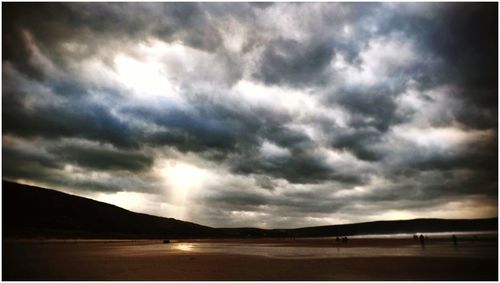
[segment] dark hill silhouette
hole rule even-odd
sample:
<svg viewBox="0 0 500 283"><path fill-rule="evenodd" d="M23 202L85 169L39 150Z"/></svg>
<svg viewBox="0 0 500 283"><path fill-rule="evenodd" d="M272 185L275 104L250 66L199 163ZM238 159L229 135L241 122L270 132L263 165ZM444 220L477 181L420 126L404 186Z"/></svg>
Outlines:
<svg viewBox="0 0 500 283"><path fill-rule="evenodd" d="M360 223L310 227L291 229L269 229L247 228L220 228L226 234L236 237L327 237L384 234L411 233L445 232L486 231L498 231L498 218L489 218L487 219L419 219L407 220L379 221Z"/></svg>
<svg viewBox="0 0 500 283"><path fill-rule="evenodd" d="M3 237L43 237L66 238L139 238L148 239L236 237L317 237L401 233L445 232L450 231L482 231L491 230L498 231L498 218L482 219L422 219L391 221L382 221L290 229L229 228L213 228L179 220L132 212L116 206L77 196L66 194L58 191L3 181L2 195L3 215Z"/></svg>
<svg viewBox="0 0 500 283"><path fill-rule="evenodd" d="M420 219L406 220L380 221L361 223L313 227L293 229L287 231L292 235L298 237L305 236L309 237L322 236L355 235L384 234L409 233L438 232L476 231L497 231L498 227L498 218L490 218L488 219Z"/></svg>
<svg viewBox="0 0 500 283"><path fill-rule="evenodd" d="M181 221L171 218L165 218L132 212L116 206L85 198L64 193L58 191L3 181L2 198L3 212L2 216L4 237L72 237L127 238L166 238L189 237L211 237L216 236L220 233L216 229L188 222Z"/></svg>

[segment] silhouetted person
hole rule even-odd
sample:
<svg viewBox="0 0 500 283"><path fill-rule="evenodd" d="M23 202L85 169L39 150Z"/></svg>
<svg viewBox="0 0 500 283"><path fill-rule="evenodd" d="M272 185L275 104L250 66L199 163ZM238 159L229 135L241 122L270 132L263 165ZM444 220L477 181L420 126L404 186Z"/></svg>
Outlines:
<svg viewBox="0 0 500 283"><path fill-rule="evenodd" d="M452 240L454 244L454 246L457 246L458 239L456 235L453 234L452 236Z"/></svg>
<svg viewBox="0 0 500 283"><path fill-rule="evenodd" d="M348 239L345 235L342 239L342 243L347 243L348 241Z"/></svg>
<svg viewBox="0 0 500 283"><path fill-rule="evenodd" d="M419 240L422 247L423 249L425 246L425 239L423 235L420 235Z"/></svg>
<svg viewBox="0 0 500 283"><path fill-rule="evenodd" d="M417 234L413 235L413 238L414 240L418 240L418 236L416 235Z"/></svg>
<svg viewBox="0 0 500 283"><path fill-rule="evenodd" d="M340 239L337 235L336 240L336 242L340 242Z"/></svg>

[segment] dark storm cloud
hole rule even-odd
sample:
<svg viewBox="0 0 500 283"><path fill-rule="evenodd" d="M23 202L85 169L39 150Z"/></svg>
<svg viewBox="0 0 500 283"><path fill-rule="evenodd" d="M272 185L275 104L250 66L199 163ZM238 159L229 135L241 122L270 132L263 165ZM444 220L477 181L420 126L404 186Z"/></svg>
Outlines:
<svg viewBox="0 0 500 283"><path fill-rule="evenodd" d="M301 43L297 41L280 38L272 41L267 45L263 55L260 59L260 67L253 76L262 80L267 84L273 85L285 83L297 86L304 85L313 85L324 82L323 71L325 67L329 64L330 60L334 54L333 46L328 43L314 43L309 45Z"/></svg>
<svg viewBox="0 0 500 283"><path fill-rule="evenodd" d="M128 124L122 122L111 114L108 109L100 105L95 105L89 104L84 101L73 101L63 105L57 106L51 105L41 106L34 109L26 109L23 105L24 93L4 93L3 96L3 132L26 137L43 137L47 138L78 137L104 142L108 142L120 147L134 148L138 147L138 142L134 138L135 134Z"/></svg>
<svg viewBox="0 0 500 283"><path fill-rule="evenodd" d="M327 163L323 156L312 152L304 151L292 151L291 156L281 157L261 157L258 152L250 153L233 157L229 161L234 171L241 174L249 174L253 173L260 174L265 174L277 178L282 178L292 183L300 183L307 184L320 183L329 180L336 180L344 182L347 184L353 184L360 183L362 178L359 174L340 172L334 167Z"/></svg>
<svg viewBox="0 0 500 283"><path fill-rule="evenodd" d="M251 192L240 192L235 190L233 191L230 190L222 194L211 196L205 199L204 200L212 203L216 205L229 206L233 209L238 209L236 208L244 209L248 207L258 207L256 206L266 205L269 201L268 197Z"/></svg>
<svg viewBox="0 0 500 283"><path fill-rule="evenodd" d="M448 201L479 196L494 198L497 194L497 58L497 5L492 3L109 3L4 3L3 8L3 177L13 180L24 180L77 191L114 192L122 191L153 192L172 189L158 181L170 169L161 167L161 161L178 155L181 161L212 172L219 186L208 185L190 220L204 219L215 226L248 225L272 215L280 215L267 224L322 223L300 217L322 218L338 215L350 220L361 219L352 214L366 215L368 207L376 214L387 209L421 209L443 205ZM118 54L133 63L127 66L116 61ZM240 178L241 183L228 182L228 178ZM120 77L123 70L131 72L128 77Z"/></svg>
<svg viewBox="0 0 500 283"><path fill-rule="evenodd" d="M148 192L155 191L152 185L156 180L141 174L152 166L152 157L141 152L122 151L105 146L100 146L79 140L64 140L38 139L31 141L35 146L29 146L30 139L22 139L14 138L11 134L3 138L2 159L7 166L3 166L2 174L4 179L30 181L37 182L46 186L57 188L65 188L72 190L103 192L133 191ZM90 172L100 174L99 178L92 177Z"/></svg>
<svg viewBox="0 0 500 283"><path fill-rule="evenodd" d="M183 151L204 152L210 149L216 150L216 154L205 156L209 158L212 156L217 160L222 157L233 172L241 174L264 174L278 178L283 178L293 183L316 183L328 180L340 180L349 184L360 183L362 178L358 173L337 172L335 168L326 163L324 156L313 151L317 146L314 141L301 131L291 129L283 126L284 123L294 121L292 116L275 113L267 109L254 109L250 112L232 108L225 105L201 103L197 105L199 112L184 112L176 110L165 110L158 113L144 109L134 109L133 113L139 117L146 117L159 125L174 129L159 134L163 139L156 135L156 142L174 145ZM263 157L260 152L264 141L269 141L290 151L291 154L287 156ZM359 147L358 152L364 150Z"/></svg>
<svg viewBox="0 0 500 283"><path fill-rule="evenodd" d="M421 170L415 171L413 176L409 177L394 176L392 180L392 184L374 188L371 193L359 198L365 201L377 202L380 201L390 201L395 202L405 199L401 202L422 201L430 201L441 198L446 199L461 197L469 195L487 195L493 197L497 195L494 189L497 186L494 178L486 172L478 172L471 170Z"/></svg>
<svg viewBox="0 0 500 283"><path fill-rule="evenodd" d="M464 103L463 107L457 108L454 112L454 116L455 120L459 122L466 127L470 128L483 129L496 128L498 125L498 119L497 102L491 101L486 105L478 106L478 104L468 103ZM469 92L469 95L465 95L464 93L459 94L462 96L466 96L467 102L471 99L477 99L475 98L470 98L467 96L475 96L482 97L481 100L487 97L491 99L497 99L496 92L494 94L494 88L489 88L485 89L466 90ZM484 102L480 102L481 104Z"/></svg>
<svg viewBox="0 0 500 283"><path fill-rule="evenodd" d="M437 40L437 34L434 34L434 40L429 41L431 45L432 49L442 54L450 67L446 69L446 75L450 76L449 80L458 81L470 91L481 91L473 95L467 95L467 98L483 106L492 107L496 105L491 105L492 99L492 93L497 87L497 55L498 46L496 41L491 41L491 37L495 37L498 33L496 22L497 22L497 12L493 10L498 7L492 3L484 5L460 5L446 10L445 15L446 22L440 26L439 34L445 35L445 39Z"/></svg>
<svg viewBox="0 0 500 283"><path fill-rule="evenodd" d="M140 152L126 151L121 151L110 149L105 149L101 147L85 147L73 145L69 145L65 146L56 146L50 150L52 154L59 156L62 160L70 163L74 163L80 166L104 170L127 170L133 172L149 169L153 163L153 159L152 157Z"/></svg>
<svg viewBox="0 0 500 283"><path fill-rule="evenodd" d="M389 127L403 120L403 117L399 117L396 113L396 106L394 100L386 93L380 93L376 90L372 90L374 93L364 94L354 92L352 93L344 93L337 96L337 103L347 108L355 115L360 115L356 117L350 125L356 128L360 128L373 127L380 131L384 132L388 130Z"/></svg>
<svg viewBox="0 0 500 283"><path fill-rule="evenodd" d="M46 78L47 74L32 64L29 59L33 51L27 42L25 31L30 32L42 51L46 51L49 58L63 69L67 69L72 61L95 55L100 56L103 61L110 65L108 44L114 44L116 48L122 48L126 42L145 42L155 37L167 42L179 41L188 46L202 50L213 51L223 48L219 32L210 22L212 13L216 16L222 12L226 14L231 11L243 11L243 16L252 12L244 10L248 5L243 3L203 5L202 3L30 3L24 4L6 3L4 7L4 21L3 34L6 39L3 46L4 53L3 60L12 63L30 77L40 80ZM63 44L68 42L76 42L84 46L76 51L69 52ZM232 73L237 74L236 68Z"/></svg>
<svg viewBox="0 0 500 283"><path fill-rule="evenodd" d="M348 183L355 183L360 181L360 177L355 174L347 174L339 173L326 163L323 157L310 151L315 147L314 142L303 133L280 126L285 121L291 121L291 117L281 116L263 109L255 109L251 112L236 111L223 105L208 105L203 103L198 106L200 112L187 112L176 109L166 109L159 112L149 109L136 108L123 110L125 114L129 114L138 119L144 119L167 129L148 138L148 143L159 145L164 144L173 145L182 151L191 152L205 152L211 149L216 151L209 153L206 157L218 160L222 157L234 172L242 174L263 173L279 178L284 178L291 182L308 183L315 183L331 179L342 180ZM263 140L268 140L290 150L292 154L286 157L272 157L266 158L260 157L259 152Z"/></svg>
<svg viewBox="0 0 500 283"><path fill-rule="evenodd" d="M15 147L5 143L3 143L2 152L4 162L5 161L9 164L16 163L20 163L24 162L29 161L41 167L52 168L61 168L60 164L57 162L57 158L50 154L45 152L29 151L24 148ZM21 167L18 165L16 166L12 166L4 167L4 169L10 169L13 167Z"/></svg>
<svg viewBox="0 0 500 283"><path fill-rule="evenodd" d="M382 30L387 31L396 29L406 32L409 36L418 38L418 42L423 49L438 55L444 61L439 67L431 71L432 76L430 80L435 84L449 82L460 85L466 89L463 98L476 104L489 108L496 108L497 77L498 42L490 39L497 37L498 31L497 21L498 17L496 3L459 3L452 5L444 5L440 3L431 3L429 8L435 11L418 15L399 14L395 13L385 22Z"/></svg>
<svg viewBox="0 0 500 283"><path fill-rule="evenodd" d="M351 152L359 159L369 161L376 161L382 159L383 155L375 150L370 148L370 145L380 142L381 136L382 136L380 132L373 128L364 128L360 129L352 130L347 130L337 129L337 132L332 138L331 144L333 148L343 149L347 150Z"/></svg>
<svg viewBox="0 0 500 283"><path fill-rule="evenodd" d="M294 191L299 188L290 188L287 192L282 195L269 194L269 191L252 189L250 185L246 184L224 184L222 189L217 190L213 188L211 189L220 193L214 195L210 195L198 200L199 201L212 203L213 205L203 209L204 216L199 216L209 223L222 216L229 211L237 214L241 214L241 219L232 219L235 223L224 224L230 226L245 225L247 218L252 219L265 215L266 227L278 227L284 225L290 227L300 227L304 217L324 216L333 213L349 208L353 204L339 198L331 197L331 187L335 187L340 183L330 183L328 186L320 185L309 191Z"/></svg>
<svg viewBox="0 0 500 283"><path fill-rule="evenodd" d="M42 152L38 152L33 150L29 151L24 148L21 148L7 144L4 140L2 147L2 160L4 165L2 169L2 178L14 180L19 179L24 179L36 181L44 181L53 176L52 171L54 169L62 169L62 167L55 156Z"/></svg>
<svg viewBox="0 0 500 283"><path fill-rule="evenodd" d="M138 119L143 119L169 129L173 129L173 131L167 131L164 133L159 133L149 141L161 143L178 140L178 146L188 151L202 151L211 148L218 149L233 150L237 141L235 134L227 124L229 122L209 116L201 115L197 113L183 111L178 109L166 109L160 112L155 112L150 109L140 108L133 109L125 109L124 113L128 114Z"/></svg>
<svg viewBox="0 0 500 283"><path fill-rule="evenodd" d="M245 174L258 173L271 175L280 178L284 178L291 182L306 183L315 182L319 182L330 178L334 178L334 173L331 167L324 163L324 161L319 157L305 153L301 153L289 158L277 158L263 159L256 156L239 156L235 161L235 172Z"/></svg>
<svg viewBox="0 0 500 283"><path fill-rule="evenodd" d="M264 175L256 175L254 176L255 182L255 184L261 188L272 190L277 186L276 182L271 177Z"/></svg>

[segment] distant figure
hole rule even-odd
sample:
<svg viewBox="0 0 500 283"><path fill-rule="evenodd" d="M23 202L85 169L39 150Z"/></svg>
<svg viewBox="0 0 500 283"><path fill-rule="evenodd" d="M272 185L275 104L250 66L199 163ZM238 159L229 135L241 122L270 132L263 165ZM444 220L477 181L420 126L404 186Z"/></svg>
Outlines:
<svg viewBox="0 0 500 283"><path fill-rule="evenodd" d="M337 235L336 240L336 242L340 242L340 239Z"/></svg>
<svg viewBox="0 0 500 283"><path fill-rule="evenodd" d="M420 241L420 243L423 249L425 246L425 239L423 235L420 235L419 239Z"/></svg>
<svg viewBox="0 0 500 283"><path fill-rule="evenodd" d="M452 236L452 240L454 244L454 246L457 246L458 239L456 235L454 233Z"/></svg>
<svg viewBox="0 0 500 283"><path fill-rule="evenodd" d="M342 243L347 243L348 241L348 239L345 235L342 239Z"/></svg>
<svg viewBox="0 0 500 283"><path fill-rule="evenodd" d="M413 235L413 239L416 240L418 240L418 235L414 234L416 235Z"/></svg>

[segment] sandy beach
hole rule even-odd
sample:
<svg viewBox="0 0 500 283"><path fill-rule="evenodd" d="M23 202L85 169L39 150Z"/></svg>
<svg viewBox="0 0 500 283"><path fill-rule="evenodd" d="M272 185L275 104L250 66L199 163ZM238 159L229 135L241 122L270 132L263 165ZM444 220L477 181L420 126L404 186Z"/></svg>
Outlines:
<svg viewBox="0 0 500 283"><path fill-rule="evenodd" d="M495 239L461 243L457 248L444 239L431 241L423 249L411 239L353 239L347 244L338 244L330 239L260 239L240 240L201 240L179 241L164 245L161 241L84 241L68 240L46 241L4 241L3 250L3 280L497 280L497 243Z"/></svg>

